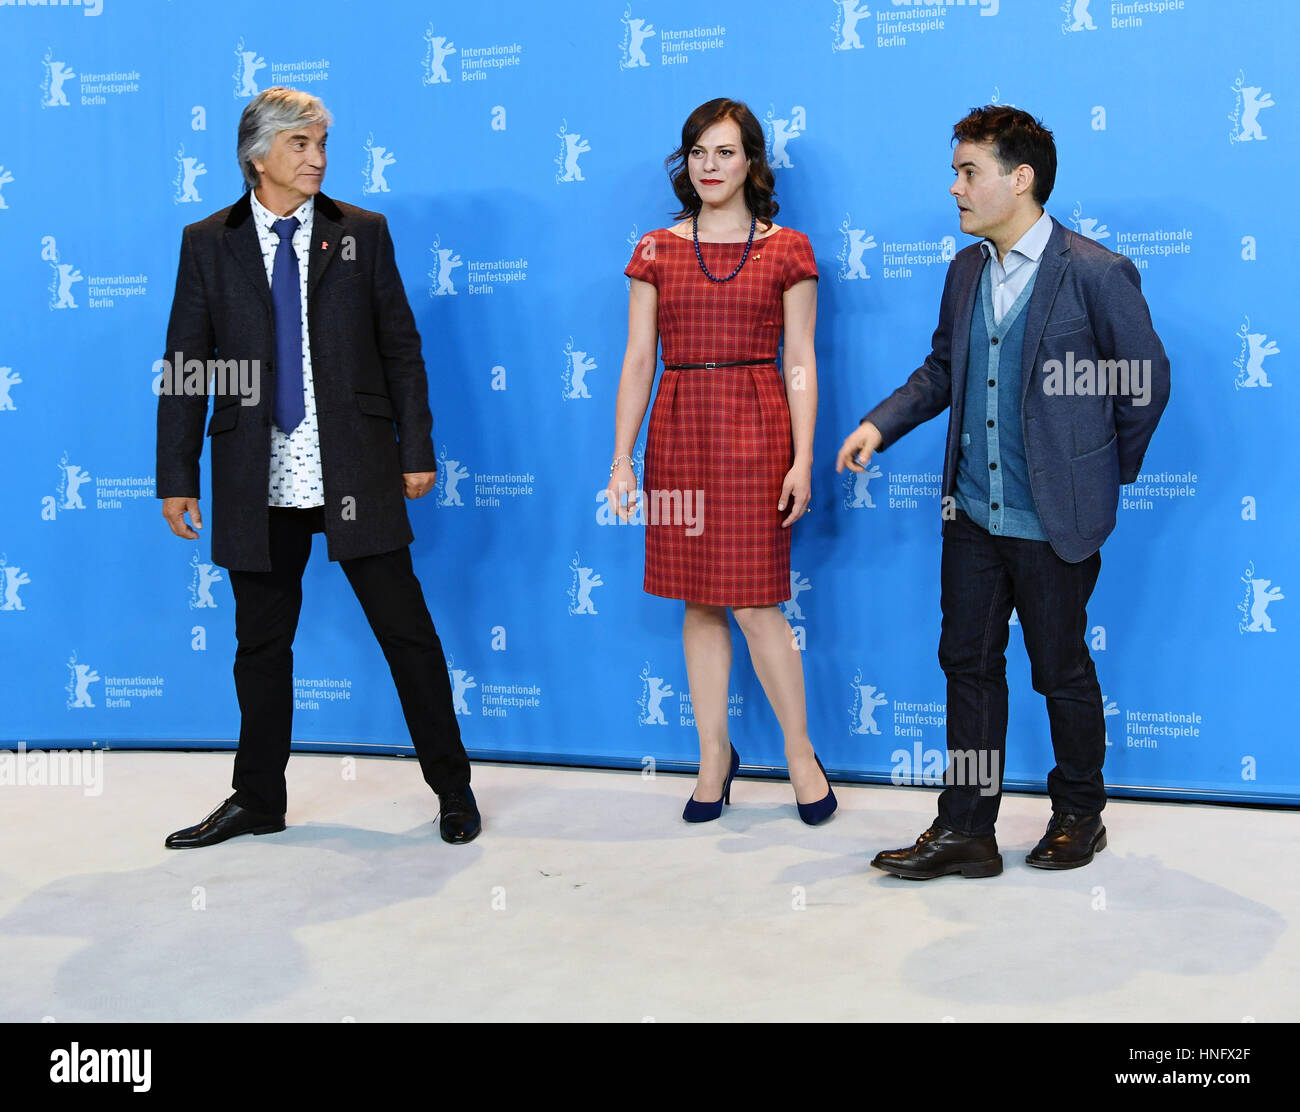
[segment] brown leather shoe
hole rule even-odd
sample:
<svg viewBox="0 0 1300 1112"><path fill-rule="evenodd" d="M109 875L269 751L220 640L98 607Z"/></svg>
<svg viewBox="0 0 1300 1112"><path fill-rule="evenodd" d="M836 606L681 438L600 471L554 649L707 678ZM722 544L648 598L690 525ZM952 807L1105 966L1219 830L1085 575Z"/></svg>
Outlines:
<svg viewBox="0 0 1300 1112"><path fill-rule="evenodd" d="M1058 870L1076 868L1089 864L1097 852L1107 845L1106 832L1100 814L1084 815L1054 812L1044 836L1026 858L1028 864L1038 868Z"/></svg>
<svg viewBox="0 0 1300 1112"><path fill-rule="evenodd" d="M997 876L1002 872L1003 864L994 835L971 837L948 830L936 822L918 838L913 847L879 852L871 862L872 866L903 878L924 880L951 874L972 878Z"/></svg>

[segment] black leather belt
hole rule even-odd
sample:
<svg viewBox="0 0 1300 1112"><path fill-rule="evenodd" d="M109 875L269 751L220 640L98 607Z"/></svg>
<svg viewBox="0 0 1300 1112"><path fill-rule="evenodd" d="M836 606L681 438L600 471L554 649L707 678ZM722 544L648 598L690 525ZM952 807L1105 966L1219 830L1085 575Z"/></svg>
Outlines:
<svg viewBox="0 0 1300 1112"><path fill-rule="evenodd" d="M712 369L722 367L760 365L775 364L776 358L758 359L696 363L665 364L665 370L702 369Z"/></svg>

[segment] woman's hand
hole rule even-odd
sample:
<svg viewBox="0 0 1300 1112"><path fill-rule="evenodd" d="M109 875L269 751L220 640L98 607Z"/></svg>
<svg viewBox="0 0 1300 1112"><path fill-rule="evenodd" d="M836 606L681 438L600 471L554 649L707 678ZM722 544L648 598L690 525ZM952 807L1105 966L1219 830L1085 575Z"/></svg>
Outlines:
<svg viewBox="0 0 1300 1112"><path fill-rule="evenodd" d="M638 485L634 469L627 459L623 458L618 463L611 475L606 490L607 498L612 509L623 521L628 521L637 508ZM627 506L622 505L622 497L625 493L628 497Z"/></svg>
<svg viewBox="0 0 1300 1112"><path fill-rule="evenodd" d="M790 512L782 523L783 528L788 527L801 518L806 512L811 499L811 464L803 464L796 462L787 474L783 482L782 492L778 510L784 512L788 507Z"/></svg>

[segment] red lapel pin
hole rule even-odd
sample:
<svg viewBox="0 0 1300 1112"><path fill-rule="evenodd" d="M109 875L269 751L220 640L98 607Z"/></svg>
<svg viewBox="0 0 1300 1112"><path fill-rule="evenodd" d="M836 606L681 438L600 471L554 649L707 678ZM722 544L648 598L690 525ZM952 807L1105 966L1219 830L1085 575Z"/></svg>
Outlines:
<svg viewBox="0 0 1300 1112"><path fill-rule="evenodd" d="M323 240L321 244L322 249L326 249L328 248L328 244L327 242Z"/></svg>

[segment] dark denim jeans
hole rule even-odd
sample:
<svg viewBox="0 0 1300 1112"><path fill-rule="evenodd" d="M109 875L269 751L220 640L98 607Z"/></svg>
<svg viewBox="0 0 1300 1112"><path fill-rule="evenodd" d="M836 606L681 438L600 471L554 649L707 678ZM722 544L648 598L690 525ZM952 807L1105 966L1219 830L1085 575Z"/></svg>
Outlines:
<svg viewBox="0 0 1300 1112"><path fill-rule="evenodd" d="M1047 542L990 535L959 510L955 518L944 523L941 574L942 629L938 657L947 679L947 733L949 764L938 806L938 823L956 832L973 836L993 833L1000 804L1008 710L1005 651L1013 605L1022 627L1035 690L1045 697L1056 764L1046 781L1054 812L1100 813L1106 800L1102 770L1105 754L1105 729L1101 691L1086 640L1086 607L1102 564L1099 551L1076 565L1061 560ZM998 790L983 795L979 772Z"/></svg>

